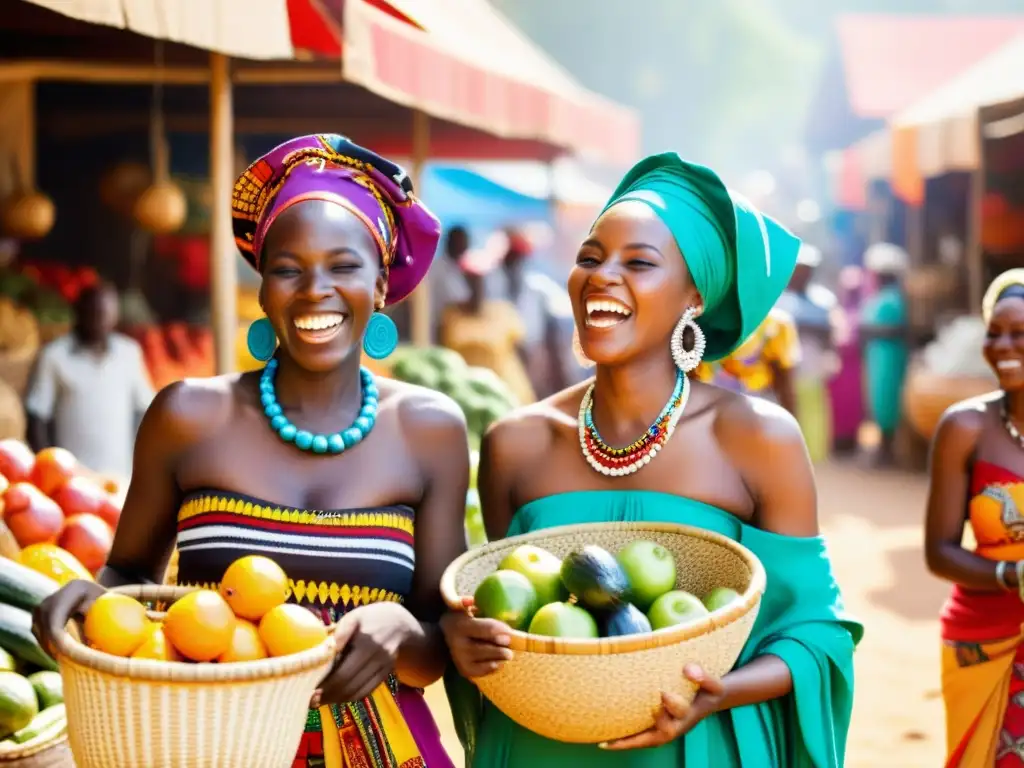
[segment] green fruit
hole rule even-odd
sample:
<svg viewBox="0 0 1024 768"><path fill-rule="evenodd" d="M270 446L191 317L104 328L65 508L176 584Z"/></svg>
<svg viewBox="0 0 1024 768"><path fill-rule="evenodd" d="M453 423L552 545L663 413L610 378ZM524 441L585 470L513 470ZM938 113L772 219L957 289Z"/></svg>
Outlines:
<svg viewBox="0 0 1024 768"><path fill-rule="evenodd" d="M617 555L617 560L626 574L631 590L632 602L643 611L647 611L657 598L675 588L677 572L674 557L670 551L652 541L636 540L625 546Z"/></svg>
<svg viewBox="0 0 1024 768"><path fill-rule="evenodd" d="M714 611L724 607L741 597L739 593L732 589L724 587L719 587L712 590L704 596L702 601L705 607L710 611Z"/></svg>
<svg viewBox="0 0 1024 768"><path fill-rule="evenodd" d="M519 572L531 582L537 594L539 607L555 602L566 600L569 595L562 583L561 574L562 560L546 550L532 545L521 545L505 556L499 565L499 569Z"/></svg>
<svg viewBox="0 0 1024 768"><path fill-rule="evenodd" d="M0 738L5 738L28 725L39 712L39 707L36 693L31 683L25 678L15 672L0 672Z"/></svg>
<svg viewBox="0 0 1024 768"><path fill-rule="evenodd" d="M588 608L599 610L611 610L626 600L630 584L623 570L616 560L608 551L596 545L587 545L580 550L572 552L564 559L561 570L561 578L566 589Z"/></svg>
<svg viewBox="0 0 1024 768"><path fill-rule="evenodd" d="M593 616L581 607L564 602L548 603L538 610L529 625L529 634L565 638L589 639L599 637L598 625Z"/></svg>
<svg viewBox="0 0 1024 768"><path fill-rule="evenodd" d="M477 609L477 616L502 621L514 630L525 630L539 606L536 591L528 579L516 571L498 570L484 578L478 586L474 594L474 602Z"/></svg>
<svg viewBox="0 0 1024 768"><path fill-rule="evenodd" d="M16 659L7 651L0 646L0 671L17 671L18 663Z"/></svg>
<svg viewBox="0 0 1024 768"><path fill-rule="evenodd" d="M35 691L41 711L50 707L64 702L63 683L60 673L51 671L41 671L30 675L27 679Z"/></svg>
<svg viewBox="0 0 1024 768"><path fill-rule="evenodd" d="M659 596L647 612L648 617L654 630L691 622L708 615L708 610L697 597L683 590L674 590Z"/></svg>

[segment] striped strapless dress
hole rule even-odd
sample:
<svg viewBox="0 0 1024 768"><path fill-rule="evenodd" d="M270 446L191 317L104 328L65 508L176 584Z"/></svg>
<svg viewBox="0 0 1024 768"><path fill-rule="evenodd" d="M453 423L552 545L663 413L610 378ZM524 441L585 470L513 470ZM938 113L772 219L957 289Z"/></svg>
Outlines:
<svg viewBox="0 0 1024 768"><path fill-rule="evenodd" d="M240 494L213 490L192 491L184 500L178 513L178 584L215 589L227 567L238 558L252 554L266 555L277 562L289 576L289 601L307 607L329 625L353 608L381 601L403 602L411 591L415 561L414 549L415 517L413 509L405 506L341 510L306 510L274 504ZM309 712L305 732L292 768L452 768L422 691L401 685L393 675L364 701L322 707Z"/></svg>

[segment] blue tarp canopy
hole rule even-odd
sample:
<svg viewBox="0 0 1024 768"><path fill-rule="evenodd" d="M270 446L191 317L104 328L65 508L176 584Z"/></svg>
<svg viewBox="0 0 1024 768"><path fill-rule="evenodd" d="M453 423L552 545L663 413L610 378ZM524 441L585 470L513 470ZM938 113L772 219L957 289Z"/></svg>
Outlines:
<svg viewBox="0 0 1024 768"><path fill-rule="evenodd" d="M455 225L465 226L476 241L484 238L492 231L509 225L533 222L552 223L552 212L549 200L530 196L505 187L486 177L460 166L444 164L427 164L420 192L422 198L439 219L446 230Z"/></svg>

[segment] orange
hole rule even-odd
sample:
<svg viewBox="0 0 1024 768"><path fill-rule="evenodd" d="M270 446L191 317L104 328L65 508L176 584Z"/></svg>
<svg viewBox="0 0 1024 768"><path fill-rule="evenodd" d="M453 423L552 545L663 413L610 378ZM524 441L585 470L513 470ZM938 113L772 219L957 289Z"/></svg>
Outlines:
<svg viewBox="0 0 1024 768"><path fill-rule="evenodd" d="M183 661L182 657L167 639L161 624L153 623L149 632L142 644L130 657L138 659L149 659L161 661Z"/></svg>
<svg viewBox="0 0 1024 768"><path fill-rule="evenodd" d="M211 661L227 651L231 643L235 627L236 619L226 601L215 591L202 589L191 592L174 602L168 610L164 619L164 633L173 646L185 657L194 661Z"/></svg>
<svg viewBox="0 0 1024 768"><path fill-rule="evenodd" d="M219 592L230 605L236 616L253 621L258 621L271 609L284 603L287 597L288 581L286 574L273 560L263 556L248 556L237 560L228 567L220 583Z"/></svg>
<svg viewBox="0 0 1024 768"><path fill-rule="evenodd" d="M128 596L110 592L100 595L87 612L84 624L85 637L90 646L100 651L122 657L129 657L142 645L150 631L151 623L147 616L145 606Z"/></svg>
<svg viewBox="0 0 1024 768"><path fill-rule="evenodd" d="M237 619L231 643L227 651L216 660L221 663L252 661L266 658L268 654L266 647L260 636L256 625L243 619Z"/></svg>
<svg viewBox="0 0 1024 768"><path fill-rule="evenodd" d="M275 657L293 654L315 647L327 638L327 630L320 620L309 610L295 604L283 604L271 609L259 623L259 634L266 646L270 655Z"/></svg>

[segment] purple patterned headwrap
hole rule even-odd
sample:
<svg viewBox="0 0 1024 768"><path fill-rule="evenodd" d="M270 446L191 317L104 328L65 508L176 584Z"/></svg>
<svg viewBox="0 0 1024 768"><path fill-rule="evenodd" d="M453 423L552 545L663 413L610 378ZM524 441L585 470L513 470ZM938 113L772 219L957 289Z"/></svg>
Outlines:
<svg viewBox="0 0 1024 768"><path fill-rule="evenodd" d="M302 200L323 200L340 205L362 221L377 244L382 263L388 275L387 304L395 304L409 295L426 274L435 254L441 231L440 223L413 193L411 180L402 168L336 134L318 134L295 138L278 146L250 165L235 183L232 200L234 238L244 258L259 272L264 239L270 226L283 211Z"/></svg>

